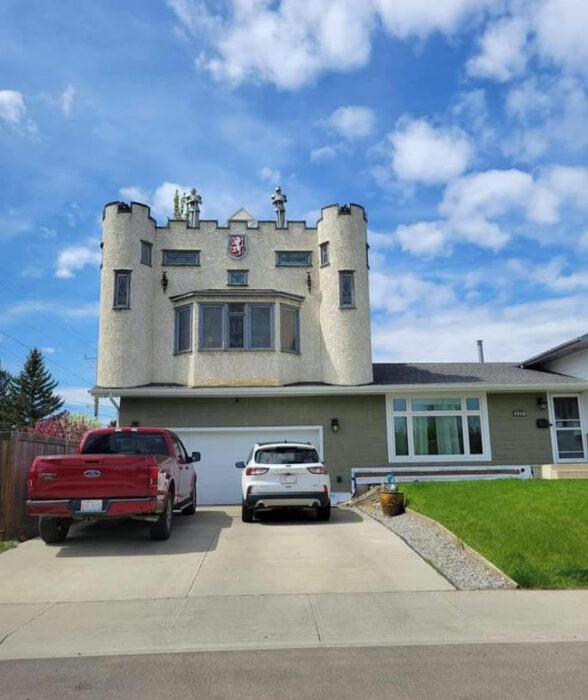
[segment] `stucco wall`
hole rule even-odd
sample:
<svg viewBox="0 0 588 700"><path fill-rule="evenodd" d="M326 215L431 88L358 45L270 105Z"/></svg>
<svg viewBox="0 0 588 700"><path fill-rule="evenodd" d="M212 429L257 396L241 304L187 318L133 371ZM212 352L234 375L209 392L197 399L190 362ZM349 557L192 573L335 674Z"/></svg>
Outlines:
<svg viewBox="0 0 588 700"><path fill-rule="evenodd" d="M323 425L325 459L333 477L341 476L343 486L348 487L351 467L368 466L384 466L388 464L385 395L380 395L359 396L280 398L157 399L121 399L121 425L130 425L133 420L143 425L161 425L177 427L261 427L285 425ZM550 430L536 428L535 418L545 417L545 412L538 411L536 404L539 393L526 394L488 394L488 406L492 451L492 465L538 464L551 462ZM527 417L517 418L512 416L513 409L527 410ZM340 428L336 434L331 431L331 420L338 417ZM417 468L418 464L413 462L402 466ZM448 463L459 464L459 458ZM449 462L439 460L439 465Z"/></svg>
<svg viewBox="0 0 588 700"><path fill-rule="evenodd" d="M176 383L192 385L276 385L300 382L325 382L337 384L369 383L372 379L368 281L365 255L366 227L363 208L353 205L351 214L340 215L338 205L325 208L320 225L328 232L333 263L329 272L337 282L323 285L319 267L318 231L300 222L289 222L287 228L279 229L274 222L259 222L252 226L243 221L231 220L226 228L213 221L202 221L198 228L189 228L184 221L171 221L167 227L157 227L149 216L149 207L133 203L131 212L120 212L115 202L105 208L103 233L98 384L107 387L125 387L153 383ZM300 356L280 352L280 298L256 298L255 302L274 303L274 352L242 351L198 352L198 302L214 300L195 297L173 301L172 296L213 289L235 291L235 297L221 301L249 301L236 295L242 290L274 290L301 297L288 303L300 308ZM189 355L174 356L174 307L192 303L193 350ZM131 310L112 310L113 269L131 269ZM356 270L356 310L339 309L338 268ZM167 249L200 250L200 265L192 267L162 266L162 251ZM276 267L276 251L311 251L312 267ZM233 260L227 254L228 235L247 234L248 254L240 260ZM248 270L248 288L227 286L227 270ZM152 267L140 264L140 239L153 243ZM161 280L164 270L168 281L167 293L162 291Z"/></svg>

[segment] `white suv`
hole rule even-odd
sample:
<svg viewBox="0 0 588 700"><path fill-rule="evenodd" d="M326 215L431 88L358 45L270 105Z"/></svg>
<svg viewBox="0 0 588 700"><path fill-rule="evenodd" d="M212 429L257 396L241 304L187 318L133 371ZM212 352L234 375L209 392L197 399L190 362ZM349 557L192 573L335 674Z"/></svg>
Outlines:
<svg viewBox="0 0 588 700"><path fill-rule="evenodd" d="M246 463L238 461L235 466L242 471L242 521L252 522L256 510L277 507L302 507L315 508L318 520L330 520L330 478L324 464L320 461L317 450L309 443L290 443L285 441L276 443L255 443Z"/></svg>

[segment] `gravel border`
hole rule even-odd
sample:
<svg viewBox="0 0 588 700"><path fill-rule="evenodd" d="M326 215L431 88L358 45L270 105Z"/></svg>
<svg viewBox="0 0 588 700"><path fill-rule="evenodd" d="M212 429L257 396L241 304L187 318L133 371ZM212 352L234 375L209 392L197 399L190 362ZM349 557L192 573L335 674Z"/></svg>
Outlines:
<svg viewBox="0 0 588 700"><path fill-rule="evenodd" d="M394 532L459 590L515 589L518 585L490 564L485 562L480 556L469 551L462 542L436 523L411 512L392 517L384 516L378 503L373 501L366 501L354 507L373 518Z"/></svg>

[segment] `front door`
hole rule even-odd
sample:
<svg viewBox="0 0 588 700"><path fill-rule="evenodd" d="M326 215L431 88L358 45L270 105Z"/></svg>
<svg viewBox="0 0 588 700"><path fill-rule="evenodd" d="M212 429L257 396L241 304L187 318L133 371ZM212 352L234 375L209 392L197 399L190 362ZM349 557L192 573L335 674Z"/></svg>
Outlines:
<svg viewBox="0 0 588 700"><path fill-rule="evenodd" d="M585 461L586 452L578 396L573 395L569 396L552 396L554 448L557 462L581 462Z"/></svg>

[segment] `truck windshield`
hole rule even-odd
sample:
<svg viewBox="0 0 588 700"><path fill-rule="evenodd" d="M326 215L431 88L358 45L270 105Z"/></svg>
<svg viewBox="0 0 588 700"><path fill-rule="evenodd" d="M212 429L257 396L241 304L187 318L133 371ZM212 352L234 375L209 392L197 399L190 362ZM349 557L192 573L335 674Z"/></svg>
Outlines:
<svg viewBox="0 0 588 700"><path fill-rule="evenodd" d="M282 446L280 447L275 447L259 449L256 453L255 462L259 464L293 464L316 463L320 461L316 450L312 448Z"/></svg>
<svg viewBox="0 0 588 700"><path fill-rule="evenodd" d="M164 437L160 434L154 433L99 433L89 435L81 451L82 454L153 454L168 455L169 453Z"/></svg>

